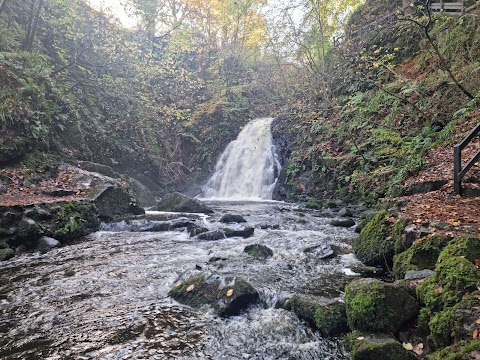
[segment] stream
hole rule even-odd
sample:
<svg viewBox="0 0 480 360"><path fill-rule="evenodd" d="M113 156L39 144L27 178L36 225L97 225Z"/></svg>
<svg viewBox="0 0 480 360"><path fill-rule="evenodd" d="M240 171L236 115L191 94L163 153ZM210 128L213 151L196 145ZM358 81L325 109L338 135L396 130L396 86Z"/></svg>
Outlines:
<svg viewBox="0 0 480 360"><path fill-rule="evenodd" d="M324 339L290 312L275 308L276 302L296 293L313 296L326 304L344 297L339 288L353 275L349 268L358 262L350 250L349 240L354 236L353 229L336 228L329 225L332 213L304 209L292 204L270 201L211 201L207 204L216 211L212 216L147 212L146 220L166 220L178 217L185 218L212 229L226 225L218 222L223 213L241 214L255 230L254 236L245 239L237 237L214 241L200 241L190 237L186 230L159 232L133 232L127 223L104 225L102 230L70 245L55 249L45 254L35 253L22 254L0 265L0 359L18 359L348 359L348 355L336 339ZM239 316L220 319L208 309L192 309L171 300L166 294L176 283L200 272L211 272L244 277L260 292L260 303ZM274 256L266 260L256 260L243 252L244 246L255 243L266 245L273 250ZM315 250L318 245L331 245L338 255L321 260ZM214 256L219 259L209 263Z"/></svg>

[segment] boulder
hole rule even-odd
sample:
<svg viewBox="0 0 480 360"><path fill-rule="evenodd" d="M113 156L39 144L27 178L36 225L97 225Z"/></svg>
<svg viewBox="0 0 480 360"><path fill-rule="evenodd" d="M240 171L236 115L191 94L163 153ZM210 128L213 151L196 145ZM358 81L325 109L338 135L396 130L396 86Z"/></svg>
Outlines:
<svg viewBox="0 0 480 360"><path fill-rule="evenodd" d="M225 277L218 275L202 273L194 276L172 288L168 295L178 302L192 307L197 308L207 305L212 307L217 314L221 316L230 316L237 315L259 300L259 294L248 282L241 278L229 276Z"/></svg>
<svg viewBox="0 0 480 360"><path fill-rule="evenodd" d="M214 212L212 210L198 200L189 197L178 192L174 192L169 194L162 198L162 200L151 210L174 212L198 213L202 213L209 214Z"/></svg>
<svg viewBox="0 0 480 360"><path fill-rule="evenodd" d="M425 270L416 271L414 270L410 270L405 273L405 275L404 279L407 280L422 280L430 277L434 275L434 271L427 269Z"/></svg>
<svg viewBox="0 0 480 360"><path fill-rule="evenodd" d="M432 270L434 269L439 255L443 248L451 241L451 237L436 235L434 236L418 239L410 248L403 252L394 256L393 269L396 278L400 279L404 278L407 271L413 270L417 271L427 269Z"/></svg>
<svg viewBox="0 0 480 360"><path fill-rule="evenodd" d="M313 298L308 298L297 295L294 295L286 301L283 307L287 310L293 311L299 318L307 322L311 326L318 330L323 336L337 336L348 331L347 319L346 315L345 304L338 302L332 303L327 305L321 304Z"/></svg>
<svg viewBox="0 0 480 360"><path fill-rule="evenodd" d="M227 237L240 237L247 238L254 235L254 228L252 227L246 227L240 230L236 230L227 228L223 229L224 232Z"/></svg>
<svg viewBox="0 0 480 360"><path fill-rule="evenodd" d="M349 346L352 360L413 360L417 359L413 352L407 351L392 335L381 333L367 334L359 336L359 333L355 333L355 338L351 340Z"/></svg>
<svg viewBox="0 0 480 360"><path fill-rule="evenodd" d="M409 294L409 292L400 285L387 283L374 279L356 279L347 285L345 293L345 298L347 317L350 328L365 331L369 331L395 333L406 323L416 317L419 311L420 307L416 299Z"/></svg>
<svg viewBox="0 0 480 360"><path fill-rule="evenodd" d="M225 214L221 217L220 222L223 223L243 223L247 222L241 215L233 214Z"/></svg>
<svg viewBox="0 0 480 360"><path fill-rule="evenodd" d="M219 230L212 230L214 231L210 231L204 232L196 236L196 240L212 241L223 239L227 238L226 237L225 233L223 231Z"/></svg>
<svg viewBox="0 0 480 360"><path fill-rule="evenodd" d="M53 248L60 246L60 242L57 240L53 238L45 236L42 236L38 242L37 248L43 253L48 251Z"/></svg>
<svg viewBox="0 0 480 360"><path fill-rule="evenodd" d="M15 251L13 249L9 248L4 248L0 249L0 261L4 261L9 259L11 258L15 255Z"/></svg>
<svg viewBox="0 0 480 360"><path fill-rule="evenodd" d="M330 225L337 227L343 227L348 228L355 225L355 221L353 219L349 218L336 218L338 219L333 219L330 221Z"/></svg>
<svg viewBox="0 0 480 360"><path fill-rule="evenodd" d="M101 164L88 161L78 161L77 164L78 167L89 172L97 173L111 178L119 178L120 176L114 169L109 166Z"/></svg>
<svg viewBox="0 0 480 360"><path fill-rule="evenodd" d="M205 233L209 231L209 229L204 227L195 227L191 229L190 228L189 235L190 237L194 237L203 233Z"/></svg>
<svg viewBox="0 0 480 360"><path fill-rule="evenodd" d="M126 180L128 183L131 190L137 201L137 204L142 207L153 207L156 203L155 197L148 188L139 181L135 179L127 177Z"/></svg>
<svg viewBox="0 0 480 360"><path fill-rule="evenodd" d="M271 249L264 245L258 244L252 244L254 245L249 245L244 248L244 252L253 257L256 259L265 259L269 258L273 256L273 252Z"/></svg>
<svg viewBox="0 0 480 360"><path fill-rule="evenodd" d="M103 190L92 199L94 200L98 210L98 214L101 220L106 221L112 221L135 215L141 215L145 213L144 209L137 205L134 197L126 188L116 185L105 185Z"/></svg>
<svg viewBox="0 0 480 360"><path fill-rule="evenodd" d="M338 211L337 216L342 217L351 217L353 216L353 212L349 209L344 207Z"/></svg>

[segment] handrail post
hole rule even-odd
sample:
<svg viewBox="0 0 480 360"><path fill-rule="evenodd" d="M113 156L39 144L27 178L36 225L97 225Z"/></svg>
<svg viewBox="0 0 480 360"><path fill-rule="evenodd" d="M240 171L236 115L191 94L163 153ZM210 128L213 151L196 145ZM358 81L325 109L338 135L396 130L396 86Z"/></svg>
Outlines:
<svg viewBox="0 0 480 360"><path fill-rule="evenodd" d="M460 145L455 145L454 148L454 192L459 195L462 195L462 190L460 174L461 170L461 150Z"/></svg>

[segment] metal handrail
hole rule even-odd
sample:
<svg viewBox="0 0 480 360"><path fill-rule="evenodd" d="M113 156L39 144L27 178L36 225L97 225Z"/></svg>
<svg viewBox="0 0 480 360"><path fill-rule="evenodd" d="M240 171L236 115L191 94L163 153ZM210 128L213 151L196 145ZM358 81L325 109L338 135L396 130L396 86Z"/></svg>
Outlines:
<svg viewBox="0 0 480 360"><path fill-rule="evenodd" d="M470 169L476 162L480 160L480 151L472 158L469 161L463 169L462 167L461 152L480 132L480 122L461 142L454 146L454 168L453 172L454 182L454 190L456 194L462 195L462 190L461 180Z"/></svg>

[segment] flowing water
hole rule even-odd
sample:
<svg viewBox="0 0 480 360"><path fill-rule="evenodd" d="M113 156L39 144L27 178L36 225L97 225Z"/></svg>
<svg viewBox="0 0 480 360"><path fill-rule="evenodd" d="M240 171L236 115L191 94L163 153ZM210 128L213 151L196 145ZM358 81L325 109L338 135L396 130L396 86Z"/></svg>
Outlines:
<svg viewBox="0 0 480 360"><path fill-rule="evenodd" d="M245 126L236 139L229 144L222 154L216 165L214 173L207 183L203 191L203 197L208 198L233 199L248 199L252 200L265 199L271 199L272 195L281 166L276 156L275 149L272 142L271 125L273 118L263 118L252 121Z"/></svg>
<svg viewBox="0 0 480 360"><path fill-rule="evenodd" d="M218 220L224 212L242 213L250 225L255 227L254 237L245 239L236 237L217 241L202 242L189 237L187 231L150 232L102 231L91 235L80 242L53 250L45 254L35 253L21 255L1 264L0 275L0 358L5 359L346 359L344 352L336 340L322 338L291 313L273 306L277 301L295 292L310 295L325 303L342 298L341 285L347 280L350 266L357 261L349 251L349 246L344 240L353 237L353 230L336 228L328 225L329 215L317 211L300 209L293 205L273 202L215 202L210 204L216 211L211 217L187 215L193 221L211 228L221 227ZM174 302L166 295L175 283L201 271L243 276L261 293L261 303L239 316L223 319L215 316L207 309L191 309ZM265 244L273 250L274 257L262 261L253 259L243 252L245 246L254 243ZM304 252L308 248L324 244L337 245L339 256L321 261L314 251ZM168 215L149 213L147 219L157 220ZM127 230L129 224L116 224L118 230ZM209 264L211 257L222 259ZM116 228L105 224L104 229Z"/></svg>
<svg viewBox="0 0 480 360"><path fill-rule="evenodd" d="M209 201L215 213L211 216L189 214L147 213L143 219L104 225L102 230L76 243L43 254L33 253L20 255L0 264L0 358L8 360L19 359L305 359L343 360L348 358L337 340L322 338L292 313L275 307L276 303L296 293L314 297L318 302L326 304L343 298L341 287L352 274L348 267L357 262L346 240L354 236L353 229L334 228L328 224L332 214L298 208L294 205L268 201L259 202L252 199L270 199L280 167L275 157L270 130L271 119L259 119L246 126L237 139L229 145L220 159L203 195L212 197L251 199L235 202ZM215 316L208 308L192 309L174 302L166 294L178 282L201 272L240 276L250 282L260 294L261 302L241 315L225 319ZM219 220L223 213L241 213L255 230L251 238L236 237L215 241L201 241L190 237L186 230L159 232L146 232L153 223L160 229L166 221L189 222L212 229L223 228ZM245 246L256 243L265 245L273 250L274 256L266 260L256 260L244 253ZM326 260L318 250L327 245L335 248L337 255ZM236 223L228 227L238 229L243 227Z"/></svg>

